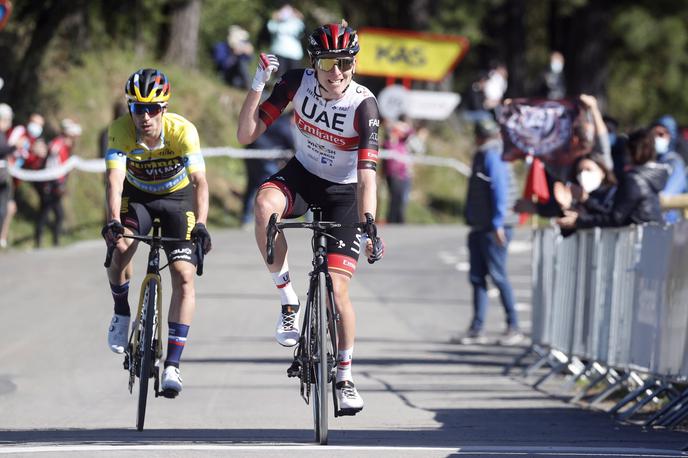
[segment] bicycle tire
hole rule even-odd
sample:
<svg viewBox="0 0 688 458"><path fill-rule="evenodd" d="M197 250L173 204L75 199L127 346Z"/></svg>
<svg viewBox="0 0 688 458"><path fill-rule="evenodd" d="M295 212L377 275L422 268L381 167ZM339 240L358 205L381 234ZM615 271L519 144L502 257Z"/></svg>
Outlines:
<svg viewBox="0 0 688 458"><path fill-rule="evenodd" d="M307 372L307 391L313 411L315 441L319 443L320 433L320 399L317 392L317 364L316 366L318 317L317 309L318 305L318 289L315 278L311 283L306 316L307 320L303 323L307 331L306 336L307 348L304 368Z"/></svg>
<svg viewBox="0 0 688 458"><path fill-rule="evenodd" d="M153 347L154 322L154 316L157 303L157 296L158 292L157 283L155 279L149 279L145 287L144 297L145 305L145 316L143 316L142 336L140 338L139 350L141 358L139 378L139 391L137 415L137 430L142 432L144 427L148 393L148 389L155 351Z"/></svg>
<svg viewBox="0 0 688 458"><path fill-rule="evenodd" d="M326 276L321 271L318 275L317 316L317 330L316 334L317 338L316 381L315 393L316 393L318 416L317 435L316 440L322 445L326 445L328 440L328 415L327 398L329 381L328 356L328 342L327 299Z"/></svg>
<svg viewBox="0 0 688 458"><path fill-rule="evenodd" d="M328 365L331 388L332 404L334 407L334 416L337 417L339 408L336 393L336 382L337 360L338 350L336 320L336 309L333 294L328 290L328 296L330 301L327 309L328 337L327 341L329 346L328 351L331 356L328 356Z"/></svg>

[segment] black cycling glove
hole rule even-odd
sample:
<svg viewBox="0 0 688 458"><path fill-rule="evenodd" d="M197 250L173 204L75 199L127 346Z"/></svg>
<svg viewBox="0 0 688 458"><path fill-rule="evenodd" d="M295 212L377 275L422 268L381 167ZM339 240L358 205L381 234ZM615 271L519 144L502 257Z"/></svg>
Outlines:
<svg viewBox="0 0 688 458"><path fill-rule="evenodd" d="M385 249L384 242L381 237L376 237L373 241L373 247L371 256L368 259L371 264L382 259L383 258Z"/></svg>
<svg viewBox="0 0 688 458"><path fill-rule="evenodd" d="M377 228L375 224L373 216L369 213L365 213L366 221L365 225L364 230L368 238L372 243L372 254L368 258L368 262L372 264L377 261L381 260L384 255L384 243L382 239L377 236Z"/></svg>
<svg viewBox="0 0 688 458"><path fill-rule="evenodd" d="M124 233L124 228L120 221L116 220L111 220L101 229L101 234L108 244L114 244Z"/></svg>
<svg viewBox="0 0 688 458"><path fill-rule="evenodd" d="M191 236L194 241L202 247L203 254L207 254L211 250L212 246L211 239L210 235L206 227L203 223L196 223L191 233Z"/></svg>

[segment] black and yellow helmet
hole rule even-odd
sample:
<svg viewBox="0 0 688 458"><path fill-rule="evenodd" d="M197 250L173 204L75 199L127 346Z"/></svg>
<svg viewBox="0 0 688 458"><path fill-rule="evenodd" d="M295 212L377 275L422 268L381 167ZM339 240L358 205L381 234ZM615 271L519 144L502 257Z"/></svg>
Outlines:
<svg viewBox="0 0 688 458"><path fill-rule="evenodd" d="M137 71L130 76L125 85L125 91L128 102L151 103L162 103L167 102L171 94L171 88L168 77L162 72L156 69L144 68Z"/></svg>

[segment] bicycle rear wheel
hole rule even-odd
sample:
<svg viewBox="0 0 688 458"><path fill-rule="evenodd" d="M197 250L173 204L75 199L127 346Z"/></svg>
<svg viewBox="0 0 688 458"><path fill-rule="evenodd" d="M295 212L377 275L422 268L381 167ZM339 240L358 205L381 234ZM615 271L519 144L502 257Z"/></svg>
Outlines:
<svg viewBox="0 0 688 458"><path fill-rule="evenodd" d="M152 369L155 352L153 345L153 338L155 330L154 316L157 304L157 299L158 289L156 280L150 279L146 284L143 297L144 305L144 310L142 314L142 332L139 342L139 354L141 358L139 378L139 392L137 416L137 430L142 431L144 427L145 417L147 402L149 381L152 373Z"/></svg>
<svg viewBox="0 0 688 458"><path fill-rule="evenodd" d="M329 372L328 363L328 346L327 299L326 278L324 273L318 273L318 292L315 305L317 323L315 336L317 344L316 348L315 375L314 417L315 421L316 441L322 445L326 445L328 440L328 418L327 397L329 380L328 376Z"/></svg>

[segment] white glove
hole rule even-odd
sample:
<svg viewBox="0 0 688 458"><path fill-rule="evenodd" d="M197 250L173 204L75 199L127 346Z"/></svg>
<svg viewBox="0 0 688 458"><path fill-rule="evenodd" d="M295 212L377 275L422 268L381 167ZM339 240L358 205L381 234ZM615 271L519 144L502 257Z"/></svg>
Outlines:
<svg viewBox="0 0 688 458"><path fill-rule="evenodd" d="M252 84L252 89L257 92L263 91L265 84L270 78L272 72L277 70L280 65L276 56L271 54L260 53L258 65Z"/></svg>

